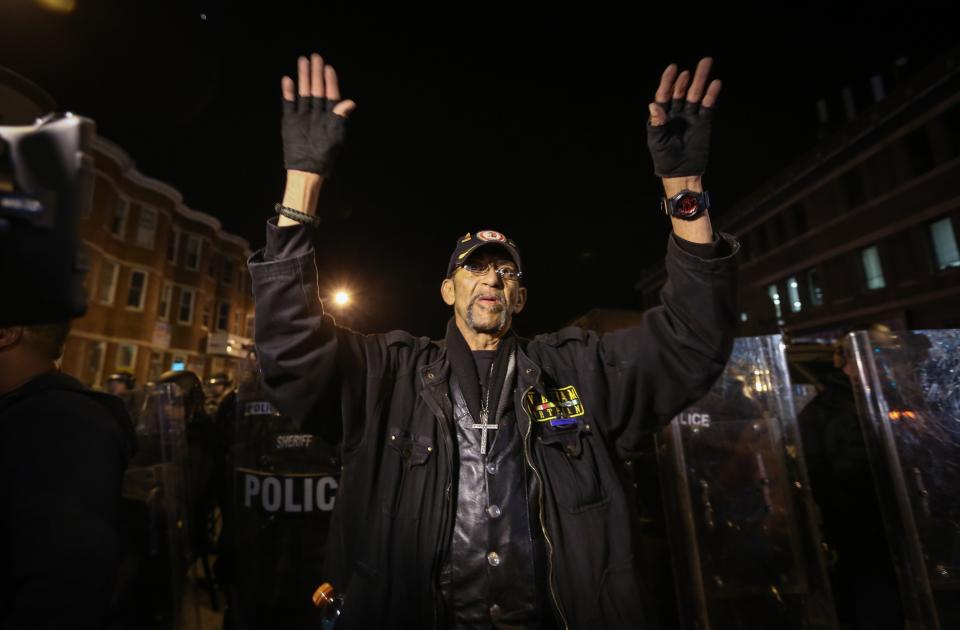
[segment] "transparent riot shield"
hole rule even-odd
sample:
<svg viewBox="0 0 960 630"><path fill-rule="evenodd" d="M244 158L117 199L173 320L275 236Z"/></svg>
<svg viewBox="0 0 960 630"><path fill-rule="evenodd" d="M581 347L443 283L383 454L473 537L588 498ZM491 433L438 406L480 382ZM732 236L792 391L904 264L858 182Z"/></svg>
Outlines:
<svg viewBox="0 0 960 630"><path fill-rule="evenodd" d="M682 412L657 437L657 449L680 614L684 628L702 630L769 628L836 628L836 622L798 436L792 390L780 335L737 339L725 370L707 396Z"/></svg>
<svg viewBox="0 0 960 630"><path fill-rule="evenodd" d="M816 386L809 384L794 384L792 386L795 410L797 415L817 396L818 392Z"/></svg>
<svg viewBox="0 0 960 630"><path fill-rule="evenodd" d="M936 629L960 628L960 330L933 330L906 332L856 332L848 336L857 368L857 404L876 488L899 579L904 612L911 628Z"/></svg>
<svg viewBox="0 0 960 630"><path fill-rule="evenodd" d="M182 394L175 384L161 384L147 389L137 396L138 405L130 407L139 447L125 472L122 489L121 530L123 552L116 596L116 617L113 628L199 628L199 611L194 605L185 603L190 561L186 466L187 452Z"/></svg>
<svg viewBox="0 0 960 630"><path fill-rule="evenodd" d="M304 432L265 399L261 391L260 373L253 359L237 375L238 388L225 399L218 412L216 423L225 445L223 516L223 526L218 546L217 573L225 590L227 602L226 621L232 629L322 627L321 612L313 605L312 594L323 581L324 551L340 475L337 446L317 435Z"/></svg>

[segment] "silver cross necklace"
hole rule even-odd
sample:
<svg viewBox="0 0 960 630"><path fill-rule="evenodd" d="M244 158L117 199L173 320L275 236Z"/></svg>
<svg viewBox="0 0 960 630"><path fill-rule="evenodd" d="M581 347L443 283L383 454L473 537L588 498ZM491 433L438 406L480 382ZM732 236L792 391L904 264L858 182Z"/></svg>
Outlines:
<svg viewBox="0 0 960 630"><path fill-rule="evenodd" d="M481 429L481 444L480 449L481 455L486 455L487 449L487 431L497 429L497 425L489 423L489 406L490 392L493 386L493 374L494 362L492 362L490 367L487 390L483 400L480 412L480 422L469 425L471 429Z"/></svg>

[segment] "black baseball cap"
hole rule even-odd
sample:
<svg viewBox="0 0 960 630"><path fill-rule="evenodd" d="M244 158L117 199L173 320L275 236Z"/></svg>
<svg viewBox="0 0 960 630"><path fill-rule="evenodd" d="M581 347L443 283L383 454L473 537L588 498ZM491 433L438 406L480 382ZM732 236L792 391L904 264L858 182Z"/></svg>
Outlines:
<svg viewBox="0 0 960 630"><path fill-rule="evenodd" d="M505 250L516 265L518 271L523 272L520 252L516 243L501 233L493 230L482 230L474 233L470 233L458 238L453 252L449 260L446 277L450 277L457 266L463 263L472 254L482 248L494 246Z"/></svg>

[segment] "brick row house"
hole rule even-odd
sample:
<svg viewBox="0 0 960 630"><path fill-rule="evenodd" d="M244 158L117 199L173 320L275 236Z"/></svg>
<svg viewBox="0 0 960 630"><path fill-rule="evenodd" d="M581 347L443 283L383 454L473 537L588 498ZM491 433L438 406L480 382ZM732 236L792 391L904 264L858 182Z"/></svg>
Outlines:
<svg viewBox="0 0 960 630"><path fill-rule="evenodd" d="M250 253L248 241L224 231L217 218L185 207L181 194L168 185L139 173L128 155L121 148L99 137L94 146L95 171L94 198L90 213L80 221L80 235L85 248L83 256L88 269L85 284L88 300L87 315L74 321L61 368L93 387L102 387L108 375L119 370L131 371L139 383L154 380L169 369L188 369L205 378L218 371L233 373L252 337L253 303L245 262Z"/></svg>

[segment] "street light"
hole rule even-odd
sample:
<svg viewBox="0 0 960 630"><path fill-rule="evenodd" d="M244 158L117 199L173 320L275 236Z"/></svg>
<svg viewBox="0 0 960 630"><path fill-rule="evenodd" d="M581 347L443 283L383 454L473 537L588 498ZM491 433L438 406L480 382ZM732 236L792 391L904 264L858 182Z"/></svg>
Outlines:
<svg viewBox="0 0 960 630"><path fill-rule="evenodd" d="M349 294L344 291L338 291L334 296L334 300L337 305L341 306L345 306L349 302L350 298Z"/></svg>

